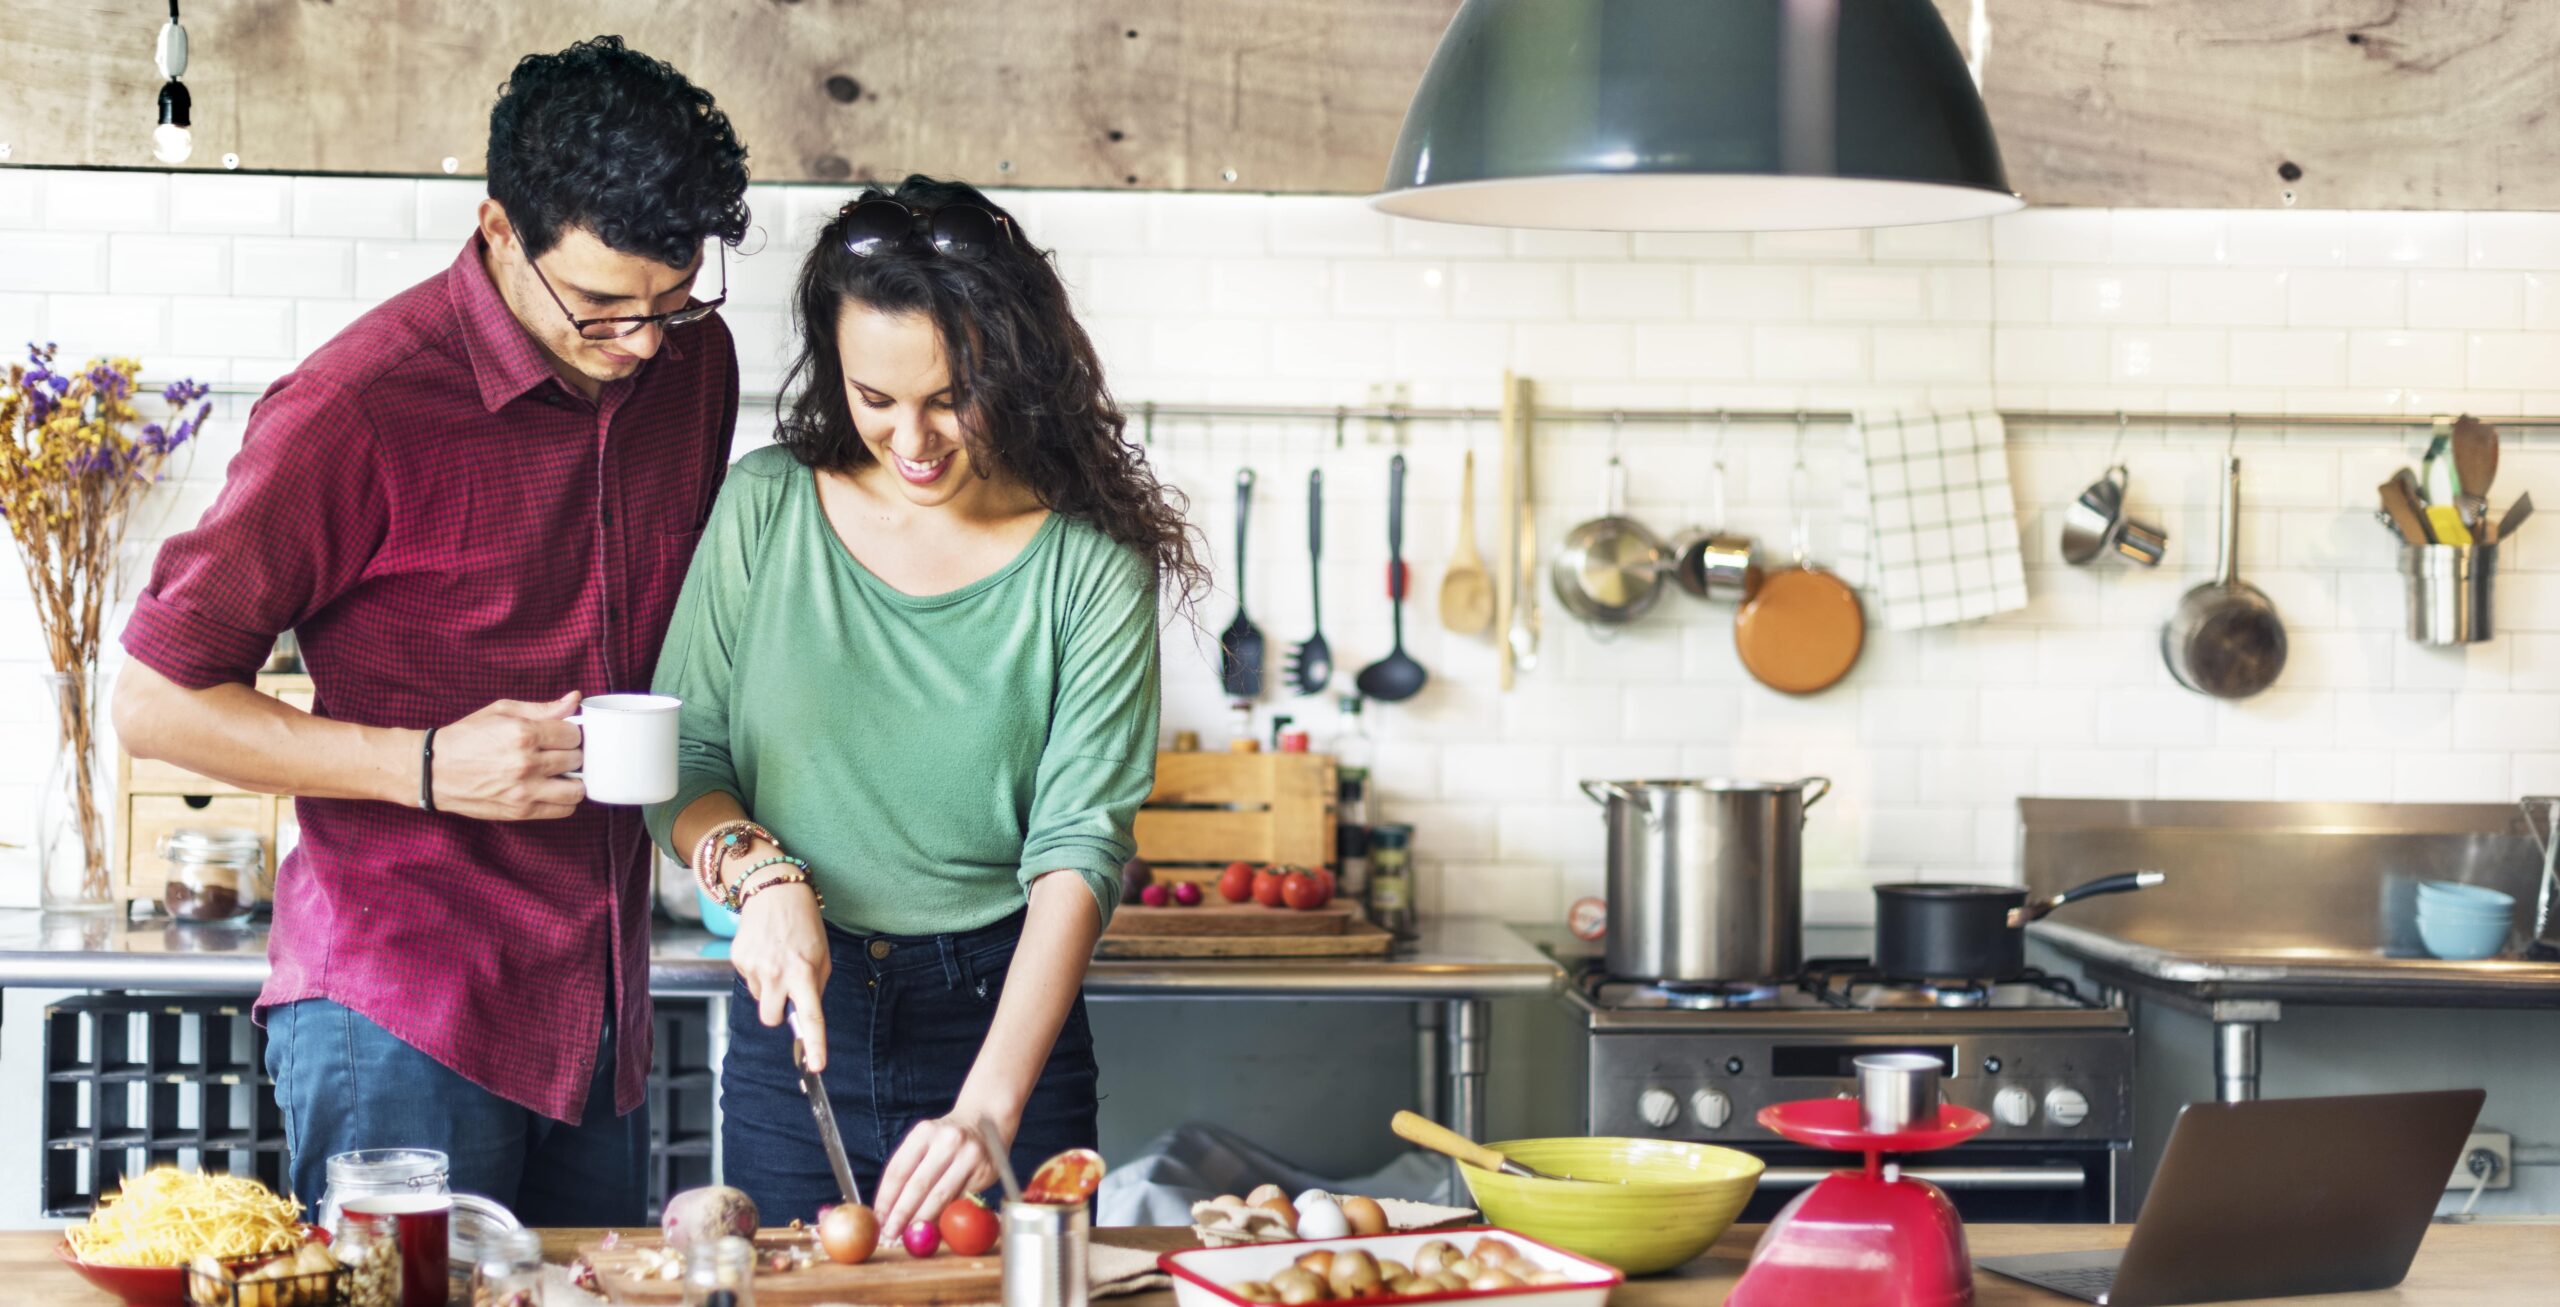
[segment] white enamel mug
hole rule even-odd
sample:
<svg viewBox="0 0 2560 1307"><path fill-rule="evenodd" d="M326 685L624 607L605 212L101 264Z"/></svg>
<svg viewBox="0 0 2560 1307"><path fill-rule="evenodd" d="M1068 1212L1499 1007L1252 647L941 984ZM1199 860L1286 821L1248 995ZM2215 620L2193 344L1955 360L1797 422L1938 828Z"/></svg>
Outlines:
<svg viewBox="0 0 2560 1307"><path fill-rule="evenodd" d="M680 699L670 696L634 693L597 695L584 699L578 713L564 720L581 728L584 768L566 775L584 781L587 799L603 804L636 805L664 802L674 797L678 788L676 760Z"/></svg>

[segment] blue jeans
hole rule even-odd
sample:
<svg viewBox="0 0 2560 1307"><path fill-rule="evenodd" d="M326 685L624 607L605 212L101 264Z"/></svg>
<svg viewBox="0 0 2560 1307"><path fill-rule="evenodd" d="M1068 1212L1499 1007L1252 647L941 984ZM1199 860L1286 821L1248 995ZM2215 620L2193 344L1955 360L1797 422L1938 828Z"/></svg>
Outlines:
<svg viewBox="0 0 2560 1307"><path fill-rule="evenodd" d="M824 1080L861 1196L874 1200L886 1162L916 1122L948 1114L988 1032L1025 918L1020 914L970 933L936 936L860 936L828 926L832 968L822 999L828 1047ZM722 1070L723 1180L751 1196L767 1226L814 1219L819 1206L841 1201L792 1060L789 1025L766 1028L742 981L734 986L729 1006L729 1045ZM1097 1070L1084 1002L1076 999L1035 1085L1010 1152L1013 1167L1027 1180L1035 1166L1060 1150L1097 1145Z"/></svg>
<svg viewBox="0 0 2560 1307"><path fill-rule="evenodd" d="M510 1208L528 1227L632 1226L646 1224L647 1110L614 1114L615 1035L608 1022L582 1122L572 1125L553 1121L474 1084L347 1007L326 999L307 999L268 1010L266 1063L282 1110L292 1185L308 1211L315 1211L325 1191L327 1158L356 1149L415 1147L439 1150L449 1157L451 1190L484 1195Z"/></svg>

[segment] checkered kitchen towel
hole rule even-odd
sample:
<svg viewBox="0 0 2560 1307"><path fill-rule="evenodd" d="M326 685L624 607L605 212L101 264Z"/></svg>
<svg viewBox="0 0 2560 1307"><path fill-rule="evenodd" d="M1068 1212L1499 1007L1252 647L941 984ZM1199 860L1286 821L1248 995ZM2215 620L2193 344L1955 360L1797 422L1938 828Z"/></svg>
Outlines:
<svg viewBox="0 0 2560 1307"><path fill-rule="evenodd" d="M1843 571L1863 585L1885 628L1899 630L1964 622L2023 607L2028 601L2015 507L2006 458L2004 423L1996 411L1867 414L1853 430L1848 475Z"/></svg>

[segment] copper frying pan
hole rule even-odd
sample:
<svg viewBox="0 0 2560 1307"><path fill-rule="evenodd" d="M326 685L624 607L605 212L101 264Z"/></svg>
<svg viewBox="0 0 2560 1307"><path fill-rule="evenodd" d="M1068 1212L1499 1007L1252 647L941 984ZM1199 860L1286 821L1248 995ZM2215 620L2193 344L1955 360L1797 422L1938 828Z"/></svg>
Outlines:
<svg viewBox="0 0 2560 1307"><path fill-rule="evenodd" d="M1740 661L1755 679L1775 690L1802 696L1834 686L1853 668L1862 649L1865 626L1862 607L1854 589L1837 576L1807 562L1809 528L1801 506L1802 461L1800 452L1789 493L1794 509L1794 565L1766 573L1757 591L1736 611L1735 642Z"/></svg>

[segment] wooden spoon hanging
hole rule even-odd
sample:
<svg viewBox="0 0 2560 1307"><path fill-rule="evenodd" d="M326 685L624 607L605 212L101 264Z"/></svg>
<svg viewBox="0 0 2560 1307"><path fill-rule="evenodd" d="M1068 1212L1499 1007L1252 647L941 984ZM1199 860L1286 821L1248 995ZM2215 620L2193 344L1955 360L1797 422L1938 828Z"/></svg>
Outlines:
<svg viewBox="0 0 2560 1307"><path fill-rule="evenodd" d="M1443 577L1439 593L1439 613L1444 629L1456 634L1473 635L1487 631L1495 614L1492 584L1479 555L1475 539L1473 454L1470 449L1464 456L1457 533L1452 559Z"/></svg>

